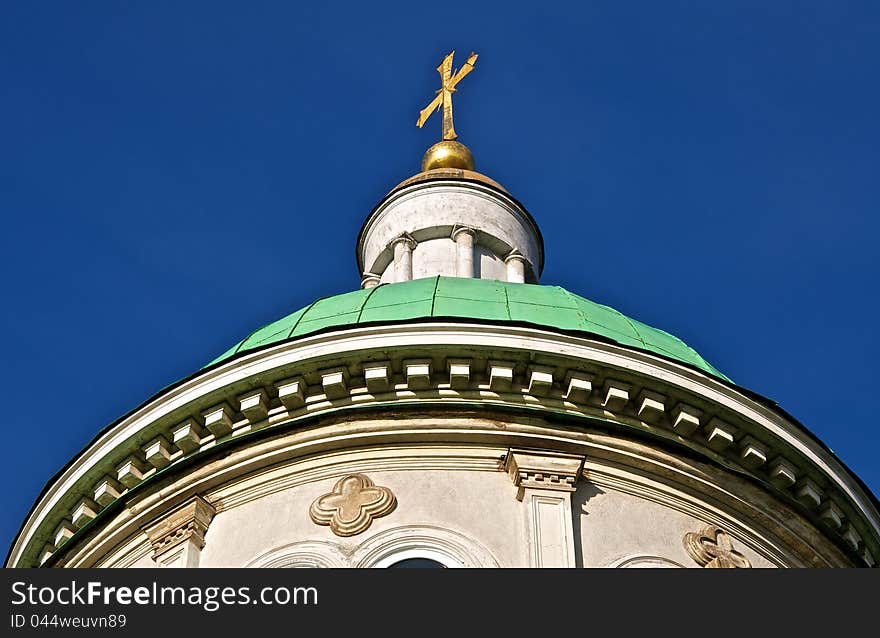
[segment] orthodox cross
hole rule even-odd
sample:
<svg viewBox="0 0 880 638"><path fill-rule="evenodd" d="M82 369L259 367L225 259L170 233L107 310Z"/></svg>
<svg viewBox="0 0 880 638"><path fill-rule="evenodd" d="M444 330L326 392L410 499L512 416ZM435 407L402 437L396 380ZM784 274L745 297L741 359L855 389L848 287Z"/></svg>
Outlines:
<svg viewBox="0 0 880 638"><path fill-rule="evenodd" d="M452 70L454 51L451 51L437 68L441 78L441 88L436 91L437 95L420 113L416 124L420 129L432 113L442 105L443 109L442 134L442 140L455 140L457 136L453 125L452 102L452 94L456 89L456 85L468 74L473 70L478 55L472 52L461 69L453 73Z"/></svg>

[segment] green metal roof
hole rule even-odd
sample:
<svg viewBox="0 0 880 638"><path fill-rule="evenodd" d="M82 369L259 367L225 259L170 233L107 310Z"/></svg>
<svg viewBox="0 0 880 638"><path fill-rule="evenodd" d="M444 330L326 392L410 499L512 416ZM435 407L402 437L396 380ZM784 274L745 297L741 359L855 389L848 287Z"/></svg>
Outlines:
<svg viewBox="0 0 880 638"><path fill-rule="evenodd" d="M557 286L510 283L486 279L473 279L436 276L399 283L389 284L323 298L255 331L209 364L213 365L240 353L304 336L329 328L342 328L365 324L406 322L435 318L461 318L493 323L513 323L599 336L621 345L640 349L690 365L722 379L729 380L677 337L629 318L612 308L588 300Z"/></svg>

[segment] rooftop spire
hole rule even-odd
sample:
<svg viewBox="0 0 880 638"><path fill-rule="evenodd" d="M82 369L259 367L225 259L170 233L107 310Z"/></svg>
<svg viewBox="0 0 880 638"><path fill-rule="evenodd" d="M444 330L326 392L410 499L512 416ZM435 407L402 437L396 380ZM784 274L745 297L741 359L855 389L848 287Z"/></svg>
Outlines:
<svg viewBox="0 0 880 638"><path fill-rule="evenodd" d="M452 72L454 51L451 51L436 68L441 78L441 88L436 91L436 96L420 113L416 124L420 129L430 116L442 106L443 110L442 127L442 140L428 149L422 160L422 171L438 168L453 168L473 170L475 166L472 153L466 146L456 141L457 137L453 122L452 97L458 83L474 69L474 65L478 57L477 53L471 53L462 68Z"/></svg>
<svg viewBox="0 0 880 638"><path fill-rule="evenodd" d="M443 107L442 140L427 150L422 162L422 172L402 182L384 197L368 216L359 234L356 251L363 287L368 288L383 284L437 276L477 279L488 279L516 283L538 283L543 264L543 241L536 223L526 209L493 180L475 171L473 157L467 147L457 141L452 119L452 94L461 80L472 71L477 55L472 53L462 68L453 73L454 52L450 52L437 69L441 78L441 87L432 101L421 112L416 125L421 128L433 112Z"/></svg>

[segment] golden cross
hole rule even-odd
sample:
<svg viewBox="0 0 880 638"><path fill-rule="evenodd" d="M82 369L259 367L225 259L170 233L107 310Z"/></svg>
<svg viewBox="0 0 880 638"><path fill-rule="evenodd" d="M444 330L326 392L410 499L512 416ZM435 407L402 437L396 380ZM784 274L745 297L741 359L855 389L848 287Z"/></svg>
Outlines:
<svg viewBox="0 0 880 638"><path fill-rule="evenodd" d="M451 51L437 68L441 78L441 88L437 90L437 96L420 113L416 124L420 129L432 113L443 105L442 140L454 140L458 137L453 126L452 103L452 95L458 82L473 70L478 54L471 53L463 67L455 73L452 72L453 57L455 52Z"/></svg>

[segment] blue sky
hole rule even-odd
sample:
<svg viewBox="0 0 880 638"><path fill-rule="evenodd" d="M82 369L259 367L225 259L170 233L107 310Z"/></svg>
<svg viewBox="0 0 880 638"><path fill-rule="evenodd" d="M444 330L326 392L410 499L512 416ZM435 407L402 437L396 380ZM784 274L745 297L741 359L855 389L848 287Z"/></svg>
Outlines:
<svg viewBox="0 0 880 638"><path fill-rule="evenodd" d="M436 65L449 49L481 56L456 95L456 130L475 155L478 169L505 185L538 219L548 248L542 283L557 284L681 337L736 382L777 401L824 440L876 493L880 493L875 363L880 355L876 336L880 166L880 4L869 2L579 2L568 3L342 3L106 2L4 3L0 15L0 262L4 292L0 324L4 338L0 383L5 390L3 489L0 546L7 547L43 484L101 429L160 389L194 371L255 328L323 296L359 287L353 244L364 217L390 187L417 171L423 150L440 137L436 115L422 131L413 123L437 86Z"/></svg>

